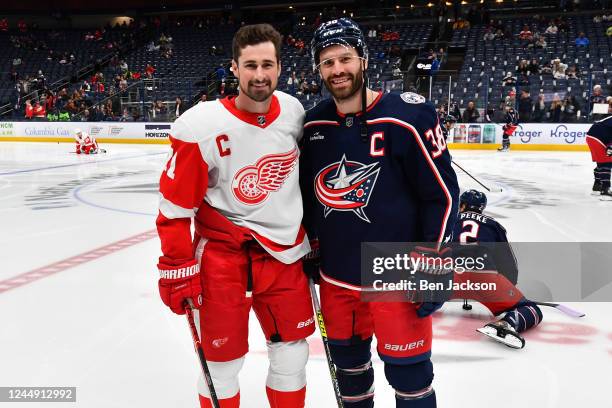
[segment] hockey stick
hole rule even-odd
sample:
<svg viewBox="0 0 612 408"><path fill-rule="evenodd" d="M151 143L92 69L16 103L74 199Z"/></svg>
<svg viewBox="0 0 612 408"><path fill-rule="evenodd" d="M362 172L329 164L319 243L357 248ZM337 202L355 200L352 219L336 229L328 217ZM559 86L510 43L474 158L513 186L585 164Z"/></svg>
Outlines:
<svg viewBox="0 0 612 408"><path fill-rule="evenodd" d="M558 303L542 302L534 301L534 303L538 305L551 307L555 308L565 314L569 316L577 318L584 317L585 313L575 310L564 305Z"/></svg>
<svg viewBox="0 0 612 408"><path fill-rule="evenodd" d="M344 408L344 406L338 380L336 374L335 366L331 358L331 353L329 348L329 344L326 329L321 310L317 293L316 292L314 281L309 278L309 284L312 300L316 315L319 329L324 347L329 370L335 395L338 408Z"/></svg>
<svg viewBox="0 0 612 408"><path fill-rule="evenodd" d="M186 301L184 307L194 346L199 359L204 379L208 388L213 408L220 408L220 404L218 400L211 376L198 333L196 328L192 308Z"/></svg>
<svg viewBox="0 0 612 408"><path fill-rule="evenodd" d="M488 191L491 192L500 192L504 191L500 187L490 188L485 185L476 178L462 167L453 160L452 159L452 164L453 164L461 170L467 175L471 178Z"/></svg>

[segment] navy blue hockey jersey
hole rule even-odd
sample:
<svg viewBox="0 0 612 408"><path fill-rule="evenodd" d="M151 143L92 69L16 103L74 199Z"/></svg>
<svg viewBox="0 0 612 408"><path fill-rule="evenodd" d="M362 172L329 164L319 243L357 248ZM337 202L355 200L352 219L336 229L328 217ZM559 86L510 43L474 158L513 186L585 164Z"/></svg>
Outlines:
<svg viewBox="0 0 612 408"><path fill-rule="evenodd" d="M586 135L596 138L602 142L606 146L612 144L612 115L606 118L596 122L591 126Z"/></svg>
<svg viewBox="0 0 612 408"><path fill-rule="evenodd" d="M461 243L482 243L483 245L472 247L455 247L454 255L459 256L480 256L486 254L486 260L485 265L487 270L496 270L505 275L512 283L516 284L518 275L518 266L512 248L508 242L505 228L498 223L495 219L480 213L471 211L460 212L453 230L453 241ZM487 243L497 243L494 245L487 245Z"/></svg>
<svg viewBox="0 0 612 408"><path fill-rule="evenodd" d="M322 277L330 282L356 289L361 286L360 269L361 242L449 242L457 214L459 190L457 180L434 107L418 94L406 93L401 95L381 93L367 110L367 139L360 136L360 116L339 113L333 100L325 100L309 111L306 116L300 165L300 180L304 205L304 224L310 237L319 237Z"/></svg>

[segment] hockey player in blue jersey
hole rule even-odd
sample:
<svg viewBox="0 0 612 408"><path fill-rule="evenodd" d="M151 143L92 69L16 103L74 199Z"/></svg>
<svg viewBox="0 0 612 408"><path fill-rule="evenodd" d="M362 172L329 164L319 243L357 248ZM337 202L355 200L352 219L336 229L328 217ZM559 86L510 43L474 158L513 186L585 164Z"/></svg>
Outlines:
<svg viewBox="0 0 612 408"><path fill-rule="evenodd" d="M448 137L456 122L457 122L457 118L454 115L450 114L446 114L442 119L441 127L445 140L448 141Z"/></svg>
<svg viewBox="0 0 612 408"><path fill-rule="evenodd" d="M486 194L475 190L470 190L463 193L460 198L460 213L454 228L453 237L456 242L465 243L482 243L477 250L485 249L489 259L493 258L486 270L497 270L497 273L472 273L468 272L455 275L455 283L468 281L477 282L495 282L497 289L494 293L455 291L453 297L457 299L466 299L471 298L477 300L490 310L496 316L506 313L501 319L486 325L478 331L499 342L514 348L524 348L525 342L520 333L537 326L542 320L542 313L537 304L526 299L515 285L517 280L518 270L515 257L508 242L505 229L494 219L483 214L487 201ZM497 243L492 246L485 243Z"/></svg>
<svg viewBox="0 0 612 408"><path fill-rule="evenodd" d="M594 171L594 175L595 181L592 189L595 194L599 193L602 200L607 201L612 200L611 180L612 164L612 115L594 123L590 128L587 133L586 141L591 153L592 159L596 164Z"/></svg>
<svg viewBox="0 0 612 408"><path fill-rule="evenodd" d="M441 306L441 302L363 302L360 268L361 242L430 242L433 252L450 239L458 208L458 184L434 106L416 93L387 94L367 88L365 80L369 56L363 35L357 24L348 19L343 18L322 24L315 32L311 45L313 64L332 96L311 109L306 115L300 163L300 179L305 210L304 223L310 237L318 237L320 252L320 286L321 306L344 405L348 408L368 408L374 405L374 373L371 361L371 341L375 334L378 342L377 352L385 365L385 375L396 394L396 408L433 408L437 404L432 384L433 368L431 361L432 323L431 314Z"/></svg>

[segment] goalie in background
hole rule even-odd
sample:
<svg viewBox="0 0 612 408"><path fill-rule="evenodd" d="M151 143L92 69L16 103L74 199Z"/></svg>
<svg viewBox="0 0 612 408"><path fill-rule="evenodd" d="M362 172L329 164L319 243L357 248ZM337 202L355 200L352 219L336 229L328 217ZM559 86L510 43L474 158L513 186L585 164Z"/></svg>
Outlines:
<svg viewBox="0 0 612 408"><path fill-rule="evenodd" d="M103 153L106 151L99 148L97 143L94 137L81 130L82 129L75 129L76 154L92 154Z"/></svg>

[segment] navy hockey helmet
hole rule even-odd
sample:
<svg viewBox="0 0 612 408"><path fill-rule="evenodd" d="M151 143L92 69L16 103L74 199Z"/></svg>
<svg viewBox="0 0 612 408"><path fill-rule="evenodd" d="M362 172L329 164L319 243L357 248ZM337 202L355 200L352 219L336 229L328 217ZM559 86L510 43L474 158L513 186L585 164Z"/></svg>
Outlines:
<svg viewBox="0 0 612 408"><path fill-rule="evenodd" d="M364 35L360 28L355 22L348 18L339 18L321 24L315 31L311 43L311 54L313 66L313 70L316 71L319 61L319 55L324 48L335 45L341 45L355 48L359 56L366 60L368 59L368 51Z"/></svg>
<svg viewBox="0 0 612 408"><path fill-rule="evenodd" d="M486 195L482 192L473 189L463 192L460 197L460 204L465 204L466 207L465 210L473 211L481 213L485 208L487 204L487 199Z"/></svg>
<svg viewBox="0 0 612 408"><path fill-rule="evenodd" d="M444 119L444 123L453 123L457 122L457 118L455 116L451 114L447 114Z"/></svg>

